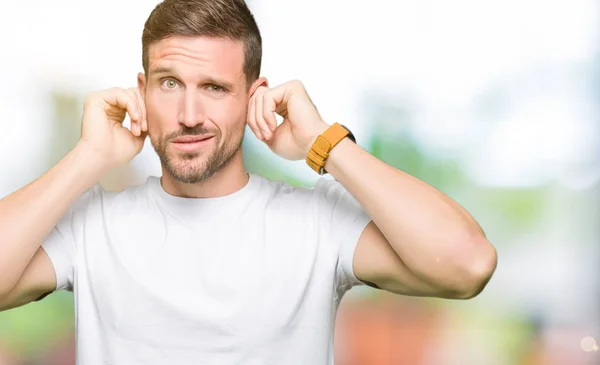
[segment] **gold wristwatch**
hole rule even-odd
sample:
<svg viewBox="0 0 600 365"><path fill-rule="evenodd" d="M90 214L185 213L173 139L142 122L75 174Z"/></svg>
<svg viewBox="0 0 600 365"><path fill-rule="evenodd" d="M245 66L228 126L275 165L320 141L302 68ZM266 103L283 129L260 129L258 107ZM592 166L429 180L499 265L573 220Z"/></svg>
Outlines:
<svg viewBox="0 0 600 365"><path fill-rule="evenodd" d="M338 123L334 123L315 140L306 158L306 163L316 172L320 175L327 173L324 167L330 152L340 141L347 137L353 142L356 143L354 136L348 128Z"/></svg>

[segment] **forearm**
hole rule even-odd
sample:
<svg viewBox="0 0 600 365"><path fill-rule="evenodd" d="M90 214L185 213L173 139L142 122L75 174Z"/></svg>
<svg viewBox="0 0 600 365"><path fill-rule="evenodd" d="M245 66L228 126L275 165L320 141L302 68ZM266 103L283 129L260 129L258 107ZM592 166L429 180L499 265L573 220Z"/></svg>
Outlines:
<svg viewBox="0 0 600 365"><path fill-rule="evenodd" d="M381 161L347 139L343 139L331 152L325 167L362 205L407 267L418 277L435 286L444 287L459 281L466 271L470 273L489 268L489 250L491 245L487 244L482 230L469 213L457 203L428 184Z"/></svg>
<svg viewBox="0 0 600 365"><path fill-rule="evenodd" d="M10 290L17 282L36 251L46 237L72 204L87 190L97 183L102 176L108 169L97 160L93 152L80 144L70 152L56 165L46 173L35 181L6 197L0 200L0 271L3 275L0 279L0 293Z"/></svg>

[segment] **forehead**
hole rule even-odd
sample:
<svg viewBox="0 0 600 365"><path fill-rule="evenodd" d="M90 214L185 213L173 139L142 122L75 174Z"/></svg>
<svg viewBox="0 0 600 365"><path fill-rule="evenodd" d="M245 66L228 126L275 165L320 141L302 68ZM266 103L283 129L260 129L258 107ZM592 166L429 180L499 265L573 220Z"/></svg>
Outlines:
<svg viewBox="0 0 600 365"><path fill-rule="evenodd" d="M203 73L208 73L223 77L234 78L243 76L243 64L244 60L243 43L224 38L208 37L170 37L151 44L148 50L148 70L150 75L154 69L166 67L175 69L183 72L187 70L196 70Z"/></svg>

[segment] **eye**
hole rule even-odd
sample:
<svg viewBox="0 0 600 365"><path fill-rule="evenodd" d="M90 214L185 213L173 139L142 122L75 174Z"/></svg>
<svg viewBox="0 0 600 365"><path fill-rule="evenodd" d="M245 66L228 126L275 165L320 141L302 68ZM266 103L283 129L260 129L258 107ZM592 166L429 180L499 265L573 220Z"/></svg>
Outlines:
<svg viewBox="0 0 600 365"><path fill-rule="evenodd" d="M178 84L177 81L176 81L172 79L164 79L162 83L164 87L171 90L177 88Z"/></svg>
<svg viewBox="0 0 600 365"><path fill-rule="evenodd" d="M213 84L209 84L208 87L209 91L216 92L222 92L226 90L222 87L218 85Z"/></svg>

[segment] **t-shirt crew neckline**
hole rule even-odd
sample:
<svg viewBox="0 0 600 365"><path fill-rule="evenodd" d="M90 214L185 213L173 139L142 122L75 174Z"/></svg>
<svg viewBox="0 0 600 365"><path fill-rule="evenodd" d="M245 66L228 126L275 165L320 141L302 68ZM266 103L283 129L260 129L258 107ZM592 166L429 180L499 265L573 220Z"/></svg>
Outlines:
<svg viewBox="0 0 600 365"><path fill-rule="evenodd" d="M166 192L162 186L160 177L152 176L148 177L150 190L160 203L176 213L190 213L203 211L209 208L226 207L230 207L235 204L248 202L254 197L259 188L262 180L254 174L248 173L249 178L247 183L239 190L225 196L208 198L192 198L175 196Z"/></svg>

